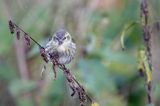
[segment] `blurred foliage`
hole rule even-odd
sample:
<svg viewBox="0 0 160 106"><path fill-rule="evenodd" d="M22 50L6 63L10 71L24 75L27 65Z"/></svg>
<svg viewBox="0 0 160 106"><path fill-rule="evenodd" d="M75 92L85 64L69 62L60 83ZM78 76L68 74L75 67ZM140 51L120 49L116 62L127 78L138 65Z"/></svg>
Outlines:
<svg viewBox="0 0 160 106"><path fill-rule="evenodd" d="M44 80L40 80L40 75L43 63L43 61L39 55L38 47L34 44L25 52L27 67L28 79L23 81L23 76L20 69L16 58L22 58L16 56L16 51L18 47L16 47L15 42L19 42L9 33L8 24L8 19L12 19L14 21L39 42L44 45L52 34L59 28L64 28L68 30L73 37L77 45L77 53L75 58L72 63L68 66L77 79L84 87L89 95L101 106L144 106L146 103L146 94L143 79L138 76L137 51L142 43L141 29L140 25L136 25L128 31L125 36L130 36L125 39L126 52L121 50L120 39L124 26L131 22L135 22L140 21L140 4L139 0L68 0L70 1L62 0L1 0L0 3L0 106L76 106L79 104L77 97L70 97L71 92L66 84L62 71L59 71L57 77L58 77L54 82L53 77L52 69L49 65L47 69L48 74L46 73L47 76ZM160 94L160 87L154 89L158 97ZM157 8L160 5L156 4Z"/></svg>

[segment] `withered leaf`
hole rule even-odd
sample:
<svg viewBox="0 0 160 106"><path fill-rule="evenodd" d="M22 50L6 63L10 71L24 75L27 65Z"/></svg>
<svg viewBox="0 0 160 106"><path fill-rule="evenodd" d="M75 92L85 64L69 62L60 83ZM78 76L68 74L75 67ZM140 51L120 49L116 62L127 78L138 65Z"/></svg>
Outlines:
<svg viewBox="0 0 160 106"><path fill-rule="evenodd" d="M25 40L27 45L30 46L31 42L30 44L30 39L28 35L25 33L24 36Z"/></svg>
<svg viewBox="0 0 160 106"><path fill-rule="evenodd" d="M40 52L41 56L46 63L48 63L49 60L48 59L44 48L42 47L40 47Z"/></svg>
<svg viewBox="0 0 160 106"><path fill-rule="evenodd" d="M11 34L13 34L15 30L15 27L11 20L9 20L9 27Z"/></svg>
<svg viewBox="0 0 160 106"><path fill-rule="evenodd" d="M16 36L19 41L20 38L20 30L18 28L16 31Z"/></svg>

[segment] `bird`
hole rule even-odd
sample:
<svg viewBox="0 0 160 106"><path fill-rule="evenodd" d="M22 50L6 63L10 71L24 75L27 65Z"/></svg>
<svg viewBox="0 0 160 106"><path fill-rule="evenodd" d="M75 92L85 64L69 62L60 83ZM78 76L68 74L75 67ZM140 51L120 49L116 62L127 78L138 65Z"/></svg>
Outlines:
<svg viewBox="0 0 160 106"><path fill-rule="evenodd" d="M74 43L72 38L70 34L64 29L59 29L59 30L55 32L51 38L50 38L45 47L45 52L46 52L48 56L48 60L51 61L56 58L57 62L60 64L68 64L72 61L75 56L76 50L76 44Z"/></svg>

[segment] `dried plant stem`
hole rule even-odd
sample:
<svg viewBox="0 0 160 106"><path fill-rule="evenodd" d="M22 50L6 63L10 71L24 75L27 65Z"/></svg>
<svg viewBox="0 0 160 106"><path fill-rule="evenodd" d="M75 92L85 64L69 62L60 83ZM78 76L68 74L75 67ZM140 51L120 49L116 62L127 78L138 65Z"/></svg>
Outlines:
<svg viewBox="0 0 160 106"><path fill-rule="evenodd" d="M77 91L79 98L79 99L82 104L88 99L92 104L92 99L88 96L90 95L87 95L84 89L80 84L71 73L70 70L65 67L66 66L58 63L57 62L58 67L63 70L65 76L69 84L69 85L73 92L71 95L71 96L75 96L74 95Z"/></svg>
<svg viewBox="0 0 160 106"><path fill-rule="evenodd" d="M151 35L149 21L149 17L148 4L147 0L142 0L141 5L141 15L143 30L143 37L145 45L147 52L149 64L151 64L151 40L150 42L151 38Z"/></svg>
<svg viewBox="0 0 160 106"><path fill-rule="evenodd" d="M9 23L13 23L11 24L14 25L16 27L20 30L26 35L34 42L40 47L42 48L42 46L35 40L30 36L27 34L29 33L27 33L16 24L12 21L10 20L9 19Z"/></svg>
<svg viewBox="0 0 160 106"><path fill-rule="evenodd" d="M148 59L146 60L150 63L149 64L152 71L152 65L151 56L152 58L151 49L151 35L149 23L149 16L148 5L148 1L146 0L142 0L141 3L141 17L143 29L143 36L144 42L146 49L146 53L148 54L146 54ZM152 85L150 81L148 84L147 82L147 88L146 86L147 92L148 101L151 105L152 101Z"/></svg>
<svg viewBox="0 0 160 106"><path fill-rule="evenodd" d="M80 84L71 73L69 69L68 70L64 64L62 64L58 63L57 58L54 58L54 56L52 60L53 66L53 70L55 75L54 78L56 78L56 72L55 67L58 66L63 72L67 80L69 86L72 90L74 92L70 95L73 96L76 94L78 95L80 102L80 106L84 106L84 104L88 99L92 104L92 99L87 94L84 89ZM24 37L28 45L30 45L30 39L37 44L40 48L40 52L41 56L46 63L50 62L49 61L47 56L48 56L46 52L45 53L45 48L42 46L35 40L30 36L26 32L13 22L10 19L9 23L9 27L12 34L15 32L15 28L18 32L17 34L16 32L17 38L18 39L19 39L22 32L23 32ZM52 57L51 55L50 55L49 53L50 57Z"/></svg>

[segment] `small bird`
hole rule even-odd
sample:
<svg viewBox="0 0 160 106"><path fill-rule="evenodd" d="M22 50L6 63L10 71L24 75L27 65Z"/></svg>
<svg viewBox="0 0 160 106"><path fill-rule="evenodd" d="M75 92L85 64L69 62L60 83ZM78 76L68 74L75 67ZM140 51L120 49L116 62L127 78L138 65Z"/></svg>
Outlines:
<svg viewBox="0 0 160 106"><path fill-rule="evenodd" d="M71 36L66 30L62 29L59 30L53 34L53 35L47 44L46 43L45 52L46 52L48 56L50 61L54 61L52 60L56 58L59 64L69 64L74 57L76 52L76 45L73 41Z"/></svg>

